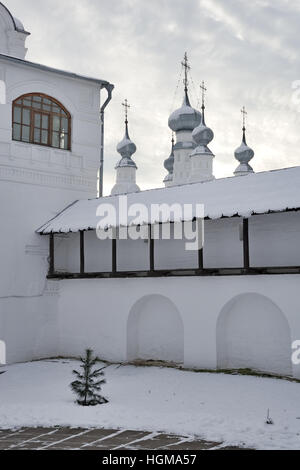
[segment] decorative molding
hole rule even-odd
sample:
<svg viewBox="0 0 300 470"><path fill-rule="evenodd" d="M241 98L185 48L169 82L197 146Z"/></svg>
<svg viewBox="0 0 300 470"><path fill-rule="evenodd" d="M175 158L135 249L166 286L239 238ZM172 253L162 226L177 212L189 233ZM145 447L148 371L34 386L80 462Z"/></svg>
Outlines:
<svg viewBox="0 0 300 470"><path fill-rule="evenodd" d="M71 189L88 192L96 192L96 186L97 178L88 178L83 176L69 175L53 173L47 173L33 169L0 165L0 180L5 181L11 181L20 183L59 188L64 189L66 188Z"/></svg>

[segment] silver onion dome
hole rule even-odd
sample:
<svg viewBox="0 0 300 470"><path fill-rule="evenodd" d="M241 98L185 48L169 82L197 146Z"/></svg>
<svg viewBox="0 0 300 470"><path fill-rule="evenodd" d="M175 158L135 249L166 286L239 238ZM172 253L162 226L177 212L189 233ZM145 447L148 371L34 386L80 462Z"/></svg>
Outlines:
<svg viewBox="0 0 300 470"><path fill-rule="evenodd" d="M205 107L203 103L202 110L202 116L200 124L194 130L192 134L193 140L196 142L197 146L194 150L191 155L197 155L197 154L214 156L210 149L208 148L208 144L214 139L214 135L213 130L206 126L205 119Z"/></svg>
<svg viewBox="0 0 300 470"><path fill-rule="evenodd" d="M176 132L181 131L192 131L200 124L201 120L201 113L195 109L191 107L189 99L187 90L186 90L182 106L178 109L173 112L169 118L168 124L172 131Z"/></svg>
<svg viewBox="0 0 300 470"><path fill-rule="evenodd" d="M243 175L248 173L252 173L254 172L253 168L249 165L249 163L253 158L255 154L253 150L247 145L246 138L246 130L244 126L243 131L243 138L242 143L236 150L234 154L236 160L240 162L240 164L237 168L234 173L236 176Z"/></svg>
<svg viewBox="0 0 300 470"><path fill-rule="evenodd" d="M192 134L192 136L195 142L199 145L207 146L214 138L214 134L212 130L208 127L206 126L205 119L205 113L204 115L205 109L203 105L202 110L202 118L200 124L194 130Z"/></svg>
<svg viewBox="0 0 300 470"><path fill-rule="evenodd" d="M116 168L125 167L132 167L137 168L136 163L132 160L132 156L136 151L137 150L136 146L131 140L129 136L128 126L128 122L126 119L125 126L125 135L123 139L117 146L117 151L122 157L122 158L117 165Z"/></svg>

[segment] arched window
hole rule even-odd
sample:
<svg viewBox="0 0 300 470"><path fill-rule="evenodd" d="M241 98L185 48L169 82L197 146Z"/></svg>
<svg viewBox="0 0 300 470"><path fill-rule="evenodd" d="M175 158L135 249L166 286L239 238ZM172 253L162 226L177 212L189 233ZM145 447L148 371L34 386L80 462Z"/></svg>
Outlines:
<svg viewBox="0 0 300 470"><path fill-rule="evenodd" d="M37 93L33 93L24 95L16 99L13 103L13 140L34 144L52 147L65 150L71 150L71 114L65 109L63 105L53 98L43 94Z"/></svg>

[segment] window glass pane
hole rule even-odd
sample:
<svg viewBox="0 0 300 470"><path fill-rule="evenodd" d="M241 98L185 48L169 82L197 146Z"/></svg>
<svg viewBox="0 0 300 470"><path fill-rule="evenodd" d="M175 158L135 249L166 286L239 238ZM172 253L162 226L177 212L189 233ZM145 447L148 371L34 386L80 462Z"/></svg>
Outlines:
<svg viewBox="0 0 300 470"><path fill-rule="evenodd" d="M63 116L67 117L67 115L61 108L61 112L62 116Z"/></svg>
<svg viewBox="0 0 300 470"><path fill-rule="evenodd" d="M20 99L16 101L16 104L22 104L22 99Z"/></svg>
<svg viewBox="0 0 300 470"><path fill-rule="evenodd" d="M41 103L33 102L32 105L32 107L37 109L41 109Z"/></svg>
<svg viewBox="0 0 300 470"><path fill-rule="evenodd" d="M49 123L49 117L46 115L42 115L42 128L44 129L48 129Z"/></svg>
<svg viewBox="0 0 300 470"><path fill-rule="evenodd" d="M52 106L48 105L43 104L43 110L51 112L49 111L51 111L51 107Z"/></svg>
<svg viewBox="0 0 300 470"><path fill-rule="evenodd" d="M42 130L41 141L41 143L47 145L48 143L48 131L46 130Z"/></svg>
<svg viewBox="0 0 300 470"><path fill-rule="evenodd" d="M30 125L30 113L31 113L29 109L23 109L22 113L23 115L23 119L22 124Z"/></svg>
<svg viewBox="0 0 300 470"><path fill-rule="evenodd" d="M51 105L52 103L49 99L45 98L43 98L43 103L47 105Z"/></svg>
<svg viewBox="0 0 300 470"><path fill-rule="evenodd" d="M55 113L60 113L60 108L58 106L54 105L53 104L52 111Z"/></svg>
<svg viewBox="0 0 300 470"><path fill-rule="evenodd" d="M31 102L31 98L27 98L23 100L23 102L24 106L31 107L32 103Z"/></svg>
<svg viewBox="0 0 300 470"><path fill-rule="evenodd" d="M64 118L63 117L61 121L62 121L61 127L63 131L68 132L68 119Z"/></svg>
<svg viewBox="0 0 300 470"><path fill-rule="evenodd" d="M63 149L64 149L65 143L65 136L64 132L60 132L60 148Z"/></svg>
<svg viewBox="0 0 300 470"><path fill-rule="evenodd" d="M60 145L59 138L59 133L57 132L53 132L52 135L52 146L58 148L59 148L59 143Z"/></svg>
<svg viewBox="0 0 300 470"><path fill-rule="evenodd" d="M13 139L16 140L20 140L21 132L21 126L18 124L14 124L13 127Z"/></svg>
<svg viewBox="0 0 300 470"><path fill-rule="evenodd" d="M70 137L66 134L65 133L64 140L64 146L61 148L65 148L63 149L68 150L69 138Z"/></svg>
<svg viewBox="0 0 300 470"><path fill-rule="evenodd" d="M41 126L41 115L37 113L35 113L34 123L35 127L36 127L40 128Z"/></svg>
<svg viewBox="0 0 300 470"><path fill-rule="evenodd" d="M34 142L36 143L40 143L40 129L34 129Z"/></svg>
<svg viewBox="0 0 300 470"><path fill-rule="evenodd" d="M60 129L60 118L57 116L53 116L53 130L55 131L59 131Z"/></svg>
<svg viewBox="0 0 300 470"><path fill-rule="evenodd" d="M30 138L29 140L30 134L30 127L28 126L24 126L23 124L22 129L22 141L29 142Z"/></svg>
<svg viewBox="0 0 300 470"><path fill-rule="evenodd" d="M33 96L33 100L37 102L41 102L42 101L42 97L38 96Z"/></svg>
<svg viewBox="0 0 300 470"><path fill-rule="evenodd" d="M14 109L14 119L13 117L14 122L20 123L21 121L21 108L15 106Z"/></svg>

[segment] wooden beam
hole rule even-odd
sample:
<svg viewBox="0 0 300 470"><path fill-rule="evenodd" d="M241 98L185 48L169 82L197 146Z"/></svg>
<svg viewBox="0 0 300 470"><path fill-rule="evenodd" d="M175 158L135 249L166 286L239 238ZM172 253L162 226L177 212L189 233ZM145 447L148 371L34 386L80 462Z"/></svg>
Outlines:
<svg viewBox="0 0 300 470"><path fill-rule="evenodd" d="M85 235L84 231L80 231L80 274L84 274L85 272Z"/></svg>
<svg viewBox="0 0 300 470"><path fill-rule="evenodd" d="M56 272L52 275L48 274L48 279L78 279L83 277L87 279L102 278L145 278L149 276L149 271L135 271L127 272L118 272L114 274L112 272L86 273L82 276L80 274L70 273L58 273ZM252 275L265 275L300 274L300 266L280 267L276 267L271 267L250 268L249 271ZM219 276L223 277L234 276L240 276L245 274L245 270L242 268L216 268L212 269L204 269L200 276L211 277ZM179 269L175 270L155 270L155 276L160 277L174 277L179 276L183 277L194 276L199 276L199 270L195 269Z"/></svg>
<svg viewBox="0 0 300 470"><path fill-rule="evenodd" d="M51 233L49 239L49 275L54 275L55 271L55 242L54 235L55 234Z"/></svg>
<svg viewBox="0 0 300 470"><path fill-rule="evenodd" d="M155 244L153 236L153 230L152 225L149 225L149 234L150 252L150 271L152 274L155 270Z"/></svg>
<svg viewBox="0 0 300 470"><path fill-rule="evenodd" d="M245 270L249 270L250 266L250 262L249 243L249 219L243 219L243 250L244 264L244 268Z"/></svg>

